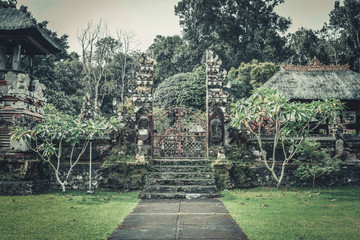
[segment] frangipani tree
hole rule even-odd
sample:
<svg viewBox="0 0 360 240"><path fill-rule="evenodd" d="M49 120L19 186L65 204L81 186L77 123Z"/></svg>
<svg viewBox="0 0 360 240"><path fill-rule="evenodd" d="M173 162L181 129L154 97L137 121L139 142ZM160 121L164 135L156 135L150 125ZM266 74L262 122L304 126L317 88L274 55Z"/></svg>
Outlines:
<svg viewBox="0 0 360 240"><path fill-rule="evenodd" d="M286 166L296 153L302 143L312 130L313 130L328 119L333 120L345 106L338 100L334 99L318 101L313 101L308 103L292 102L280 92L276 90L267 88L259 88L254 90L249 98L245 99L241 99L232 105L232 120L231 125L238 128L245 127L251 135L256 138L260 154L260 160L271 173L273 178L276 182L279 188L283 179ZM265 135L272 138L272 156L268 156L264 148L264 137L266 132L271 134ZM280 160L276 160L276 149L281 148L284 157ZM279 174L275 170L275 166L281 164L281 170Z"/></svg>
<svg viewBox="0 0 360 240"><path fill-rule="evenodd" d="M63 192L67 191L66 190L65 184L69 177L73 168L79 161L81 157L85 152L91 140L95 137L102 137L111 130L120 130L122 124L113 117L109 119L101 118L101 117L96 120L89 119L91 120L79 121L78 117L69 116L58 111L52 106L48 105L45 109L45 117L43 122L41 122L34 127L30 129L24 126L19 126L13 129L11 139L15 141L24 141L31 151L35 152L42 160L48 163L53 170L57 181L61 186ZM61 163L67 158L69 162L69 168L66 174L61 178L59 172ZM65 147L70 147L70 152L69 156L65 156L64 151Z"/></svg>

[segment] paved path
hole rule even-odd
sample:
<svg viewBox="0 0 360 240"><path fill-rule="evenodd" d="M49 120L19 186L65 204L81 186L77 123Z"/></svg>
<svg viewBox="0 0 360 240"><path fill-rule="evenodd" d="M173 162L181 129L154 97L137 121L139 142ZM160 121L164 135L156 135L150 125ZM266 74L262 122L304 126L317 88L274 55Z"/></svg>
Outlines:
<svg viewBox="0 0 360 240"><path fill-rule="evenodd" d="M179 239L248 239L245 234L230 215L223 203L217 199L208 199L206 200L142 200L130 215L126 217L122 223L113 233L108 239L112 240L123 239Z"/></svg>

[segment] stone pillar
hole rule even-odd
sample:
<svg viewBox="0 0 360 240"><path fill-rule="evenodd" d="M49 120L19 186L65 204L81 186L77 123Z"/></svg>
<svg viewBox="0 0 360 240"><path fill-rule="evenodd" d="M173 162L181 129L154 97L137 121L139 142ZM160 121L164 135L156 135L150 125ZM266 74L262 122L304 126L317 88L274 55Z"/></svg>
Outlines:
<svg viewBox="0 0 360 240"><path fill-rule="evenodd" d="M12 69L16 70L20 70L20 63L21 49L21 45L17 45L19 46L15 46L13 49L12 67Z"/></svg>
<svg viewBox="0 0 360 240"><path fill-rule="evenodd" d="M228 124L230 120L227 112L226 105L228 104L228 100L229 94L225 90L224 81L226 78L227 73L226 70L220 71L220 69L222 62L217 55L212 52L211 50L207 50L206 55L206 67L207 89L207 110L208 118L209 140L209 155L216 156L220 154L225 154L228 136L228 132L226 131L228 128Z"/></svg>
<svg viewBox="0 0 360 240"><path fill-rule="evenodd" d="M2 46L0 46L0 70L3 69L7 68L6 67L6 47Z"/></svg>
<svg viewBox="0 0 360 240"><path fill-rule="evenodd" d="M153 91L154 77L155 61L144 54L139 59L140 66L139 71L137 74L136 87L133 96L133 101L135 105L135 109L136 129L136 136L137 142L142 141L141 148L141 152L146 156L150 156L151 152L150 119L153 109L153 96L152 98ZM138 149L138 154L140 151L140 149Z"/></svg>

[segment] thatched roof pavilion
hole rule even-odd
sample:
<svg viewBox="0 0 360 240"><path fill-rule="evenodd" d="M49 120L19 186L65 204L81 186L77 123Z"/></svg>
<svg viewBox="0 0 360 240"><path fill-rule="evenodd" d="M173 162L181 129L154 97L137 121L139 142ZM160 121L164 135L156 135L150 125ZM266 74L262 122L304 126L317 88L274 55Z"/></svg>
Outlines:
<svg viewBox="0 0 360 240"><path fill-rule="evenodd" d="M267 81L263 86L264 87L276 89L284 93L286 97L296 101L306 101L319 100L323 98L330 99L332 98L339 99L346 103L345 119L343 119L343 123L347 124L347 128L359 133L360 127L360 74L350 70L348 65L324 65L314 58L310 64L306 66L298 65L283 65L280 71Z"/></svg>
<svg viewBox="0 0 360 240"><path fill-rule="evenodd" d="M0 120L0 156L24 157L28 150L26 145L14 141L10 141L10 132L15 121L22 125L26 123L30 124L35 119L43 119L43 107L46 101L44 94L45 85L23 70L20 65L22 56L26 55L31 57L30 63L32 68L32 58L36 55L43 55L54 54L62 51L61 47L42 29L38 26L35 19L16 8L0 8Z"/></svg>
<svg viewBox="0 0 360 240"><path fill-rule="evenodd" d="M14 8L0 8L0 41L1 45L6 45L10 51L9 45L21 44L23 49L22 53L26 53L28 55L38 55L53 54L57 53L61 51L61 47L52 39L37 25L35 21L25 14L18 9Z"/></svg>
<svg viewBox="0 0 360 240"><path fill-rule="evenodd" d="M282 70L277 73L262 86L266 87L276 89L282 92L291 99L298 100L315 100L325 98L329 99L334 98L342 100L360 100L360 74L349 70L349 65L322 65L315 57L312 62L308 66L290 65L283 65Z"/></svg>

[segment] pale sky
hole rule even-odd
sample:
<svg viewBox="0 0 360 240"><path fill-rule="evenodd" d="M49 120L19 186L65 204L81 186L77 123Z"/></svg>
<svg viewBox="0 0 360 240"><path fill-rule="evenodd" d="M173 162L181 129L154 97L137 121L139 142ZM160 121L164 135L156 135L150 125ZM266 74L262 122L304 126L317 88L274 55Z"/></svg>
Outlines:
<svg viewBox="0 0 360 240"><path fill-rule="evenodd" d="M91 21L97 22L101 19L107 22L110 33L115 38L117 30L125 30L132 31L136 34L136 38L140 43L139 50L144 51L150 46L156 35L171 36L177 34L181 34L181 29L179 25L179 20L174 13L174 7L179 0L18 0L18 7L22 5L28 6L28 9L39 22L45 20L49 21L48 28L59 33L57 35L68 34L69 38L70 51L75 51L79 52L80 48L76 35L83 28ZM293 32L302 26L316 30L321 28L329 19L328 15L333 8L335 0L285 0L285 3L275 9L282 16L287 17L291 17L293 23L289 32Z"/></svg>

